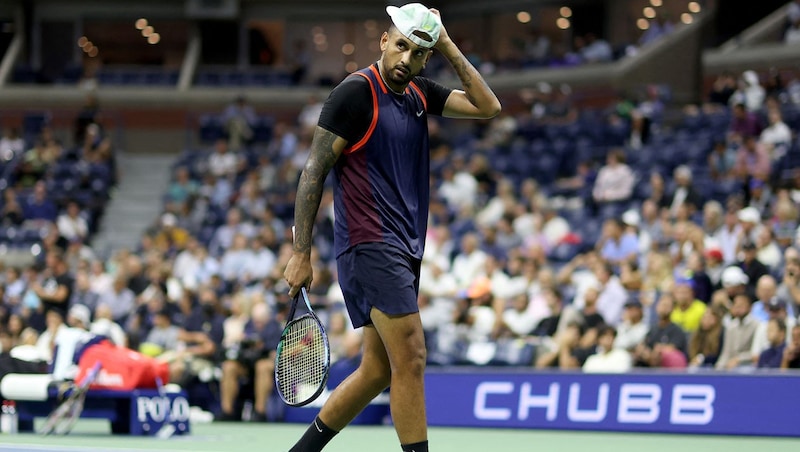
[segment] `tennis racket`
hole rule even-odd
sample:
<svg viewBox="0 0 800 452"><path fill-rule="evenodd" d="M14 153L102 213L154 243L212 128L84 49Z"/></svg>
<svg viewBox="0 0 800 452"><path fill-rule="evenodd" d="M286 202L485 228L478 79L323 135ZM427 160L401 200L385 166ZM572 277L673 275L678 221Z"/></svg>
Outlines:
<svg viewBox="0 0 800 452"><path fill-rule="evenodd" d="M288 406L298 407L306 405L317 399L323 391L328 378L330 365L330 350L327 335L323 326L312 310L306 289L302 288L293 301L288 318L288 322L283 331L277 347L275 366L275 378L276 386L281 397ZM294 320L295 311L301 297L308 312Z"/></svg>
<svg viewBox="0 0 800 452"><path fill-rule="evenodd" d="M85 398L89 388L96 379L102 366L99 360L87 373L81 383L73 386L64 393L66 399L49 414L39 432L40 434L45 435L55 434L62 435L68 434L72 429L83 411Z"/></svg>

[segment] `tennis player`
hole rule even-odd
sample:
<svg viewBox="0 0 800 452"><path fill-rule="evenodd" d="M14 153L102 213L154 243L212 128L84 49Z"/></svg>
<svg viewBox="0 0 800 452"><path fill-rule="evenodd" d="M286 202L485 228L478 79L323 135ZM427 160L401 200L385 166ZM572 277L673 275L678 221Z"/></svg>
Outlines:
<svg viewBox="0 0 800 452"><path fill-rule="evenodd" d="M391 414L403 451L428 452L424 383L426 352L417 302L420 265L423 253L429 202L429 156L427 115L461 118L493 118L502 108L494 93L453 42L442 25L439 12L414 2L400 7L386 7L393 24L380 38L381 57L377 62L351 75L332 91L323 108L311 145L311 152L300 178L295 209L296 235L293 254L284 273L292 296L313 279L311 262L312 229L323 192L323 184L330 169L334 170L335 247L339 280L353 326L363 328L364 351L360 367L335 389L308 430L290 451L318 452L381 392L391 385L390 400ZM461 80L462 90L453 90L418 75L428 62L434 49L446 57Z"/></svg>

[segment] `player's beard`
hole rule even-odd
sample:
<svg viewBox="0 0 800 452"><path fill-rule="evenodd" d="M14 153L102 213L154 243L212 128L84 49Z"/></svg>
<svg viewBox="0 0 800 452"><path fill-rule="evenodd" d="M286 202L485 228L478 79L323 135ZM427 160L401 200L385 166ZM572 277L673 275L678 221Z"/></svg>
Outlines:
<svg viewBox="0 0 800 452"><path fill-rule="evenodd" d="M418 75L420 71L412 72L408 67L400 65L396 65L386 72L389 74L388 79L393 83L405 87L412 79ZM397 69L402 69L407 72L402 73Z"/></svg>

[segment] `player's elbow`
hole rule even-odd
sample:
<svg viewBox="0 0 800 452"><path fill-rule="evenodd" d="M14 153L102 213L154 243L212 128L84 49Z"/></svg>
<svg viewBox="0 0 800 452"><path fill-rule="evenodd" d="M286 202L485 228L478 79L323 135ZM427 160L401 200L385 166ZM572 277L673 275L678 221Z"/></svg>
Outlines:
<svg viewBox="0 0 800 452"><path fill-rule="evenodd" d="M482 119L489 119L493 118L498 115L499 115L502 110L502 106L498 99L493 99L495 100L485 107L481 109Z"/></svg>

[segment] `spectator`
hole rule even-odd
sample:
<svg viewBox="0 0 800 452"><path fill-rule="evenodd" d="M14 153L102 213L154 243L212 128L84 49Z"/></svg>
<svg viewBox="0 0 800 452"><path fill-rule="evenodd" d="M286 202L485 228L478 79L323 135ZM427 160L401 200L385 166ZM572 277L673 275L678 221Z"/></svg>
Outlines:
<svg viewBox="0 0 800 452"><path fill-rule="evenodd" d="M779 199L774 204L775 217L772 223L772 231L776 242L781 249L784 250L791 246L794 241L795 232L798 226L798 211L793 202L789 199Z"/></svg>
<svg viewBox="0 0 800 452"><path fill-rule="evenodd" d="M27 289L27 283L21 276L20 269L16 267L10 266L5 270L4 295L0 300L0 305L4 305L13 312L18 310L22 297Z"/></svg>
<svg viewBox="0 0 800 452"><path fill-rule="evenodd" d="M90 284L90 277L88 272L82 270L77 272L75 276L74 286L69 303L70 306L81 305L86 306L91 312L95 312L98 305L99 294L93 291Z"/></svg>
<svg viewBox="0 0 800 452"><path fill-rule="evenodd" d="M173 180L170 185L167 192L167 198L170 203L181 205L190 201L199 193L199 186L197 182L191 178L189 170L186 166L180 166L175 171Z"/></svg>
<svg viewBox="0 0 800 452"><path fill-rule="evenodd" d="M729 140L735 142L740 142L744 137L751 136L755 137L760 135L762 131L762 127L756 114L748 110L743 103L738 103L733 106L731 123L729 130Z"/></svg>
<svg viewBox="0 0 800 452"><path fill-rule="evenodd" d="M2 220L2 226L19 226L25 221L25 212L17 197L17 192L11 186L3 191Z"/></svg>
<svg viewBox="0 0 800 452"><path fill-rule="evenodd" d="M153 314L152 326L143 342L140 346L140 351L151 356L155 357L165 353L173 353L177 351L181 331L179 327L173 324L170 309L163 307ZM179 379L181 375L171 375L171 379ZM150 353L145 352L150 350Z"/></svg>
<svg viewBox="0 0 800 452"><path fill-rule="evenodd" d="M219 256L227 249L231 247L235 234L241 234L249 239L257 232L250 222L243 222L242 213L239 209L234 207L229 210L226 215L226 223L217 229L209 245L209 251L212 256Z"/></svg>
<svg viewBox="0 0 800 452"><path fill-rule="evenodd" d="M460 210L465 207L473 207L478 189L478 183L474 176L466 171L459 171L455 167L447 166L443 169L442 178L442 182L438 190L438 195L446 200L448 206L452 209L456 211Z"/></svg>
<svg viewBox="0 0 800 452"><path fill-rule="evenodd" d="M675 287L673 291L673 295L675 302L675 306L670 318L673 323L679 326L687 333L693 333L699 328L701 320L706 309L706 305L702 301L695 299L692 279L686 278L677 278L675 282Z"/></svg>
<svg viewBox="0 0 800 452"><path fill-rule="evenodd" d="M755 243L747 238L742 241L741 247L743 255L743 259L736 264L744 271L748 278L748 287L750 290L754 290L756 284L762 276L766 275L770 272L767 267L757 259L757 248Z"/></svg>
<svg viewBox="0 0 800 452"><path fill-rule="evenodd" d="M212 375L216 361L218 346L223 340L223 326L224 318L220 312L219 302L216 294L210 287L199 290L198 301L196 305L189 307L189 312L183 316L182 321L179 325L182 329L178 340L185 345L180 346L181 351L175 356L170 369L172 375L180 376L176 381L179 385L184 386L193 381L199 376L205 374L207 379Z"/></svg>
<svg viewBox="0 0 800 452"><path fill-rule="evenodd" d="M699 207L703 205L703 201L701 195L692 187L692 173L690 168L685 165L680 165L674 171L674 179L676 186L670 197L669 204L670 213L672 217L676 217L678 213L678 209L682 206L687 206L689 209L689 215L693 214Z"/></svg>
<svg viewBox="0 0 800 452"><path fill-rule="evenodd" d="M587 33L585 37L586 45L580 50L580 54L583 60L588 63L607 62L611 61L613 58L613 51L610 44L602 38L598 38L594 33Z"/></svg>
<svg viewBox="0 0 800 452"><path fill-rule="evenodd" d="M90 287L93 292L100 294L108 290L112 287L114 278L106 271L104 263L100 260L94 260L90 262L89 275Z"/></svg>
<svg viewBox="0 0 800 452"><path fill-rule="evenodd" d="M643 277L638 265L638 262L634 261L623 262L620 268L620 273L619 275L620 281L626 291L635 293L641 291L643 284Z"/></svg>
<svg viewBox="0 0 800 452"><path fill-rule="evenodd" d="M786 346L781 364L781 369L800 369L800 324L791 329L791 340L787 346Z"/></svg>
<svg viewBox="0 0 800 452"><path fill-rule="evenodd" d="M508 308L503 310L502 317L502 327L510 333L514 337L524 337L532 334L537 326L536 322L537 318L528 310L529 300L527 294L522 293L511 297L511 301Z"/></svg>
<svg viewBox="0 0 800 452"><path fill-rule="evenodd" d="M635 349L637 345L643 342L648 332L648 325L644 322L643 305L637 298L629 298L624 306L623 319L618 327L616 336L613 347L622 349L631 352Z"/></svg>
<svg viewBox="0 0 800 452"><path fill-rule="evenodd" d="M730 313L732 317L725 325L725 333L723 347L715 367L719 369L732 369L740 367L753 367L759 356L753 352L754 339L760 323L751 313L752 302L750 296L746 294L739 294L734 297Z"/></svg>
<svg viewBox="0 0 800 452"><path fill-rule="evenodd" d="M637 365L648 367L686 367L687 341L686 333L671 321L671 315L674 310L674 297L668 293L664 293L658 300L656 306L657 322L648 333L643 343L639 344L636 348L633 355Z"/></svg>
<svg viewBox="0 0 800 452"><path fill-rule="evenodd" d="M781 250L774 237L772 228L767 227L762 227L758 232L756 243L757 250L756 259L764 264L771 270L777 270L782 262L782 255Z"/></svg>
<svg viewBox="0 0 800 452"><path fill-rule="evenodd" d="M270 313L269 308L265 303L258 303L253 305L250 318L244 329L244 337L225 351L226 359L222 364L222 379L220 390L222 409L221 418L225 420L236 420L241 418L235 414L234 409L238 395L240 380L252 380L255 385L254 421L266 421L267 400L274 387L273 373L275 368L275 352L281 333L281 326Z"/></svg>
<svg viewBox="0 0 800 452"><path fill-rule="evenodd" d="M97 305L97 307L94 312L94 320L91 325L90 330L91 333L108 337L113 343L119 347L127 347L128 343L127 337L124 331L120 325L113 321L111 308L107 305Z"/></svg>
<svg viewBox="0 0 800 452"><path fill-rule="evenodd" d="M88 236L88 226L87 222L81 215L80 205L75 200L70 200L67 204L66 211L57 217L57 226L60 236L69 241L76 240L85 240Z"/></svg>
<svg viewBox="0 0 800 452"><path fill-rule="evenodd" d="M3 135L0 139L0 153L5 161L11 160L12 157L22 154L25 149L25 140L20 136L19 129L15 127L6 128Z"/></svg>
<svg viewBox="0 0 800 452"><path fill-rule="evenodd" d="M595 353L595 346L586 347L582 342L582 337L583 331L578 323L573 322L567 325L565 329L555 337L555 346L553 351L542 353L536 360L535 368L548 368L553 367L563 369L574 369L582 367L588 357Z"/></svg>
<svg viewBox="0 0 800 452"><path fill-rule="evenodd" d="M254 108L247 103L245 96L238 96L231 104L226 107L221 116L221 119L226 129L228 137L228 146L233 150L238 150L245 144L251 141L253 137L253 129L256 125L257 121L257 117Z"/></svg>
<svg viewBox="0 0 800 452"><path fill-rule="evenodd" d="M783 120L780 110L775 109L768 112L768 126L762 131L758 142L765 147L770 155L773 161L777 160L785 154L792 140L792 134L791 130Z"/></svg>
<svg viewBox="0 0 800 452"><path fill-rule="evenodd" d="M608 325L614 326L618 325L621 320L623 308L628 295L617 276L613 273L613 269L610 264L598 264L595 268L595 275L600 284L601 290L597 302L597 309L599 313Z"/></svg>
<svg viewBox="0 0 800 452"><path fill-rule="evenodd" d="M615 329L609 326L602 326L598 332L598 342L597 353L588 357L582 368L585 373L623 373L629 371L632 366L632 359L630 354L627 350L613 347L617 333Z"/></svg>
<svg viewBox="0 0 800 452"><path fill-rule="evenodd" d="M729 146L725 141L719 140L714 143L714 145L711 153L708 157L708 164L711 174L712 179L716 182L728 182L734 180L736 176L736 166L737 154L736 150L733 146Z"/></svg>
<svg viewBox="0 0 800 452"><path fill-rule="evenodd" d="M226 250L223 255L220 262L220 274L227 283L231 284L238 282L246 277L246 267L253 257L253 253L248 247L248 238L241 234L235 234L231 247Z"/></svg>
<svg viewBox="0 0 800 452"><path fill-rule="evenodd" d="M748 111L753 112L757 111L763 106L766 95L764 88L760 84L759 77L757 73L751 70L742 73L738 88L731 97L730 101L736 105L741 104L745 105Z"/></svg>
<svg viewBox="0 0 800 452"><path fill-rule="evenodd" d="M66 320L66 324L70 327L85 331L88 331L91 325L91 312L88 307L81 305L74 305L69 310Z"/></svg>
<svg viewBox="0 0 800 452"><path fill-rule="evenodd" d="M49 155L46 144L41 138L36 140L33 148L29 149L24 153L23 158L16 170L19 184L23 188L27 188L34 187L39 182L43 183L43 179L51 163L55 160L55 156Z"/></svg>
<svg viewBox="0 0 800 452"><path fill-rule="evenodd" d="M479 249L479 239L476 234L470 233L464 236L461 241L461 252L457 254L453 261L451 272L460 288L468 288L476 279L483 269L487 258L486 253Z"/></svg>
<svg viewBox="0 0 800 452"><path fill-rule="evenodd" d="M44 279L41 283L34 281L28 285L31 289L41 301L45 312L52 310L57 311L60 315L62 321L66 316L68 309L74 282L71 276L69 275L67 266L62 254L58 251L52 251L47 253L46 258L46 269L44 275Z"/></svg>
<svg viewBox="0 0 800 452"><path fill-rule="evenodd" d="M688 255L686 262L686 276L690 279L695 298L705 304L709 304L713 288L712 281L706 271L706 260L700 252L694 251ZM721 268L718 272L721 273Z"/></svg>
<svg viewBox="0 0 800 452"><path fill-rule="evenodd" d="M638 252L638 243L636 235L626 232L625 224L619 219L613 218L605 221L603 225L602 235L597 245L600 252L601 257L612 265L617 266L624 262L632 262L637 260Z"/></svg>
<svg viewBox="0 0 800 452"><path fill-rule="evenodd" d="M264 239L260 236L255 236L250 241L250 257L247 261L244 267L242 278L244 282L249 283L269 276L273 271L278 260L272 250L265 246Z"/></svg>
<svg viewBox="0 0 800 452"><path fill-rule="evenodd" d="M792 307L792 311L800 314L800 258L794 257L786 259L786 264L784 269L781 283L777 289L776 294L779 300L783 300Z"/></svg>
<svg viewBox="0 0 800 452"><path fill-rule="evenodd" d="M778 319L773 319L768 322L766 331L769 347L762 351L758 359L757 368L781 368L784 359L785 351L787 347L786 338L786 324Z"/></svg>
<svg viewBox="0 0 800 452"><path fill-rule="evenodd" d="M739 266L732 265L732 266L727 267L722 271L721 282L722 288L728 298L731 300L738 294L749 294L754 292L749 287L749 278Z"/></svg>
<svg viewBox="0 0 800 452"><path fill-rule="evenodd" d="M118 274L115 278L112 287L108 290L99 294L98 305L106 305L111 309L112 315L112 320L123 325L126 323L128 317L132 312L135 306L135 292L128 287L129 280L125 274Z"/></svg>
<svg viewBox="0 0 800 452"><path fill-rule="evenodd" d="M236 175L240 163L239 159L235 153L229 150L229 145L224 139L220 139L215 142L213 153L209 156L207 164L209 173L217 178L230 178Z"/></svg>
<svg viewBox="0 0 800 452"><path fill-rule="evenodd" d="M768 151L763 145L759 144L753 134L744 136L742 145L737 149L736 172L738 177L742 182L746 183L753 178L763 180L768 180L770 175L771 167L771 160Z"/></svg>
<svg viewBox="0 0 800 452"><path fill-rule="evenodd" d="M632 197L635 179L635 175L626 163L623 150L613 150L608 153L606 165L601 168L598 173L593 190L593 200L600 205L605 205L617 203L629 200Z"/></svg>
<svg viewBox="0 0 800 452"><path fill-rule="evenodd" d="M267 209L266 201L258 189L258 185L254 179L248 179L240 186L238 197L235 204L241 211L246 219L253 221L259 221Z"/></svg>
<svg viewBox="0 0 800 452"><path fill-rule="evenodd" d="M708 100L712 106L728 106L730 102L730 98L736 90L737 85L735 75L728 71L725 71L718 75L713 84Z"/></svg>
<svg viewBox="0 0 800 452"><path fill-rule="evenodd" d="M754 177L750 179L748 186L749 190L749 198L748 207L752 207L756 209L760 212L769 212L771 209L771 204L774 198L769 188L763 180Z"/></svg>
<svg viewBox="0 0 800 452"><path fill-rule="evenodd" d="M722 347L724 336L724 332L722 324L724 313L723 308L717 307L711 307L705 310L701 319L699 327L691 336L689 343L689 363L690 367L704 367L713 368L718 360Z"/></svg>
<svg viewBox="0 0 800 452"><path fill-rule="evenodd" d="M39 181L35 183L33 192L24 205L23 209L25 220L55 222L57 218L58 210L54 203L47 195L46 185L44 181Z"/></svg>
<svg viewBox="0 0 800 452"><path fill-rule="evenodd" d="M789 309L789 305L783 300L773 296L766 304L767 316L766 320L762 321L761 328L757 331L754 343L754 350L758 353L768 348L768 339L765 326L768 321L777 320L784 324L788 333L797 323L796 318L793 312ZM786 338L788 341L789 337L787 334Z"/></svg>

